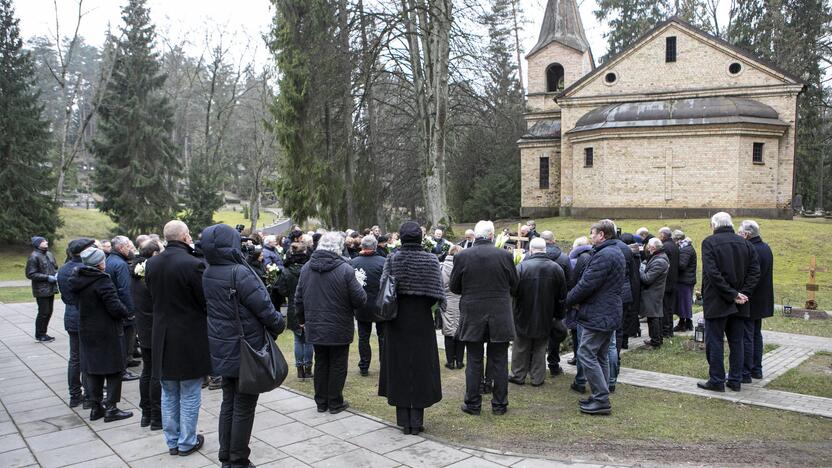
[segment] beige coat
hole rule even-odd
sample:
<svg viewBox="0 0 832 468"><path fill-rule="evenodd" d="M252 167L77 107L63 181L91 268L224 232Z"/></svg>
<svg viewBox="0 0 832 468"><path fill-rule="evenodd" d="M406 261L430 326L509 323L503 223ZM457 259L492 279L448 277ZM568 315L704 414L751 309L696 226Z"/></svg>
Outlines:
<svg viewBox="0 0 832 468"><path fill-rule="evenodd" d="M444 261L441 265L441 271L443 286L445 292L447 303L446 307L442 311L442 329L443 335L452 337L456 335L457 330L459 323L460 312L459 308L460 296L451 292L449 288L450 279L453 266L453 255L447 255Z"/></svg>

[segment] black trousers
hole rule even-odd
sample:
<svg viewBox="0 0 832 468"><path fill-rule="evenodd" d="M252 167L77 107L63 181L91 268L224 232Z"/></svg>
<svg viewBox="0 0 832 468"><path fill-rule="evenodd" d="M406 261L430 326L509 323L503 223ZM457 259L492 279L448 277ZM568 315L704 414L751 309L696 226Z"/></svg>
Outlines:
<svg viewBox="0 0 832 468"><path fill-rule="evenodd" d="M463 362L465 350L465 343L452 337L445 336L444 339L446 359L447 363L454 364L462 364Z"/></svg>
<svg viewBox="0 0 832 468"><path fill-rule="evenodd" d="M250 462L249 458L250 452L249 444L255 416L255 412L259 395L255 394L245 394L237 391L237 378L223 377L222 390L223 396L219 418L219 426L218 433L220 448L218 454L218 458L220 462L236 467L248 467Z"/></svg>
<svg viewBox="0 0 832 468"><path fill-rule="evenodd" d="M492 401L492 408L504 408L508 406L508 342L487 342L487 354L488 358L485 370L486 380L493 380ZM482 402L482 397L479 390L483 375L484 342L465 342L467 350L466 384L465 403L468 407L475 409L481 408Z"/></svg>
<svg viewBox="0 0 832 468"><path fill-rule="evenodd" d="M560 357L559 354L561 345L568 335L568 330L563 324L562 320L557 320L553 325L550 331L547 352L547 362L550 370L555 370L559 368Z"/></svg>
<svg viewBox="0 0 832 468"><path fill-rule="evenodd" d="M124 359L125 369L127 369L127 365L128 361L132 359L132 355L134 346L136 341L136 333L134 325L124 325L123 329L124 333L123 342L124 340Z"/></svg>
<svg viewBox="0 0 832 468"><path fill-rule="evenodd" d="M579 340L577 332L577 328L574 328L569 330L571 338L573 351L573 357L577 359L577 351L579 343Z"/></svg>
<svg viewBox="0 0 832 468"><path fill-rule="evenodd" d="M743 371L744 350L743 341L745 329L745 319L734 316L729 316L712 319L705 319L705 333L706 355L709 366L709 381L716 385L724 385L726 378L724 363L724 338L727 338L729 346L729 374L727 380L736 385L740 385Z"/></svg>
<svg viewBox="0 0 832 468"><path fill-rule="evenodd" d="M35 324L35 337L36 339L46 335L50 319L53 313L54 301L54 295L50 296L44 297L37 297L36 301L38 308Z"/></svg>
<svg viewBox="0 0 832 468"><path fill-rule="evenodd" d="M663 333L664 317L658 317L654 318L647 318L648 327L648 331L651 343L655 346L661 346L663 343Z"/></svg>
<svg viewBox="0 0 832 468"><path fill-rule="evenodd" d="M82 376L80 368L80 351L79 336L78 332L68 332L69 342L69 354L67 374L69 394L71 399L77 399L82 397L82 387L85 392L89 398L89 392L85 387L85 380Z"/></svg>
<svg viewBox="0 0 832 468"><path fill-rule="evenodd" d="M314 371L314 398L318 408L325 408L332 409L341 407L344 403L343 394L343 388L346 380L349 352L349 345L328 346L324 345L314 345L315 356Z"/></svg>
<svg viewBox="0 0 832 468"><path fill-rule="evenodd" d="M110 408L114 407L120 400L122 384L122 372L105 375L86 374L87 386L90 392L90 400L94 405L103 403L105 407ZM103 391L106 380L107 396L106 401L103 401Z"/></svg>
<svg viewBox="0 0 832 468"><path fill-rule="evenodd" d="M662 305L663 309L662 328L662 336L673 337L673 328L674 324L673 311L675 304L675 292L671 291L672 292L665 292Z"/></svg>
<svg viewBox="0 0 832 468"><path fill-rule="evenodd" d="M424 426L424 408L418 408L396 407L396 413L397 425L401 427L420 428Z"/></svg>
<svg viewBox="0 0 832 468"><path fill-rule="evenodd" d="M357 321L358 338L359 360L358 366L360 370L365 370L369 369L372 356L372 352L370 342L372 331L373 322ZM384 327L382 323L376 323L376 331L378 339L379 351L379 355L381 355L384 342Z"/></svg>
<svg viewBox="0 0 832 468"><path fill-rule="evenodd" d="M152 348L142 348L142 355L143 367L139 383L140 395L140 401L139 405L142 411L142 417L149 416L152 422L157 422L161 423L161 388L159 379L152 377Z"/></svg>

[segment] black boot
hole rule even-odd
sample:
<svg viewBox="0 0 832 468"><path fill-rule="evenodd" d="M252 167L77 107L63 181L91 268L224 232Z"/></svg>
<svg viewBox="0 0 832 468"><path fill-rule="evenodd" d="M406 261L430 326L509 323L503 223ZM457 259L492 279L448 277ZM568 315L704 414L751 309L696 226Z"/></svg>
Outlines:
<svg viewBox="0 0 832 468"><path fill-rule="evenodd" d="M103 406L98 402L92 401L91 404L90 420L95 421L105 416L105 410Z"/></svg>
<svg viewBox="0 0 832 468"><path fill-rule="evenodd" d="M132 412L120 410L115 404L112 404L107 407L104 417L104 422L106 423L129 418L133 416Z"/></svg>
<svg viewBox="0 0 832 468"><path fill-rule="evenodd" d="M673 329L674 332L682 332L686 330L686 320L680 318L678 323Z"/></svg>
<svg viewBox="0 0 832 468"><path fill-rule="evenodd" d="M296 366L297 370L297 378L300 380L305 380L306 377L305 370L304 366Z"/></svg>
<svg viewBox="0 0 832 468"><path fill-rule="evenodd" d="M693 331L694 329L692 319L686 319L686 327L688 331Z"/></svg>
<svg viewBox="0 0 832 468"><path fill-rule="evenodd" d="M306 378L312 378L314 377L311 364L308 366L304 366L304 373Z"/></svg>

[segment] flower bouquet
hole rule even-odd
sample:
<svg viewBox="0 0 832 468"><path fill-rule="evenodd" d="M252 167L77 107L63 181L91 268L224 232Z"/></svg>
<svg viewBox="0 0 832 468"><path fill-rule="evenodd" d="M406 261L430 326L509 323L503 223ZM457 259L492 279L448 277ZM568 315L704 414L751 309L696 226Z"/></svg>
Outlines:
<svg viewBox="0 0 832 468"><path fill-rule="evenodd" d="M276 281L281 272L281 271L277 264L271 262L266 268L266 274L267 284L271 285L275 284Z"/></svg>
<svg viewBox="0 0 832 468"><path fill-rule="evenodd" d="M514 264L516 265L520 263L523 260L525 251L523 250L525 249L515 248L512 253L513 257Z"/></svg>
<svg viewBox="0 0 832 468"><path fill-rule="evenodd" d="M134 275L140 278L144 279L145 275L145 261L141 261L143 262L137 264L134 269Z"/></svg>
<svg viewBox="0 0 832 468"><path fill-rule="evenodd" d="M401 241L397 239L397 240L389 242L386 246L387 252L391 253L397 249L401 246Z"/></svg>
<svg viewBox="0 0 832 468"><path fill-rule="evenodd" d="M436 245L436 242L430 237L424 237L422 244L423 248L426 252L432 253Z"/></svg>
<svg viewBox="0 0 832 468"><path fill-rule="evenodd" d="M505 234L501 233L496 237L495 242L495 246L498 248L503 248L507 240L507 236Z"/></svg>

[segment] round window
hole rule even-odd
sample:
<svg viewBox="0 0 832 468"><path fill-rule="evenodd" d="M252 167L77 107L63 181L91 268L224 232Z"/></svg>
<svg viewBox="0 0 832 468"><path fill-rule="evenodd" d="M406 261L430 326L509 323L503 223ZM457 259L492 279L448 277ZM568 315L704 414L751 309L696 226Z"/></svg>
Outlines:
<svg viewBox="0 0 832 468"><path fill-rule="evenodd" d="M605 75L605 82L609 84L610 84L614 83L617 79L617 75L615 73L611 72Z"/></svg>
<svg viewBox="0 0 832 468"><path fill-rule="evenodd" d="M730 64L728 69L730 74L735 75L739 74L742 70L742 66L739 62L734 62Z"/></svg>

